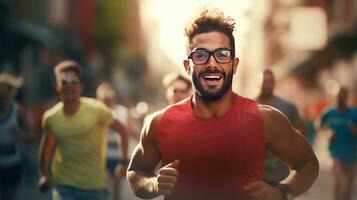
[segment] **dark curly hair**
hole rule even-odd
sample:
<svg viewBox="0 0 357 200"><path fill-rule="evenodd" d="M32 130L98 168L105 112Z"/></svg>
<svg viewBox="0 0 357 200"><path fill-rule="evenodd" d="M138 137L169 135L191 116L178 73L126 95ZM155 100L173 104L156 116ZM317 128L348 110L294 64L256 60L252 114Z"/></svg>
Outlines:
<svg viewBox="0 0 357 200"><path fill-rule="evenodd" d="M235 40L233 34L234 29L235 31L235 21L233 18L225 16L223 12L215 8L211 9L205 8L194 21L186 26L185 31L185 36L186 36L188 40L187 49L188 52L192 50L191 48L192 42L193 37L198 34L211 32L213 31L217 31L222 33L228 36L230 43L232 54L234 57L235 55Z"/></svg>

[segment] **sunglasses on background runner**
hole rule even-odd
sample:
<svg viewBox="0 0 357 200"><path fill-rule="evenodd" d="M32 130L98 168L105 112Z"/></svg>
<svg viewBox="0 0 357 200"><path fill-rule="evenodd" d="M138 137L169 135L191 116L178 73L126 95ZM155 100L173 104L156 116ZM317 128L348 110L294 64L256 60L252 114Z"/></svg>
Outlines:
<svg viewBox="0 0 357 200"><path fill-rule="evenodd" d="M77 85L81 82L77 79L72 79L74 80L62 80L58 82L63 86L73 85Z"/></svg>

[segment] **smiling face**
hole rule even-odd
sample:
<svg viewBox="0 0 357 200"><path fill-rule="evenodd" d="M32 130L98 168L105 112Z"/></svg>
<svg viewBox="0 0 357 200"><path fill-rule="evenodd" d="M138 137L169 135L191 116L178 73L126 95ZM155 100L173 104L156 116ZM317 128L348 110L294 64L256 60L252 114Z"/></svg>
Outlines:
<svg viewBox="0 0 357 200"><path fill-rule="evenodd" d="M233 76L236 70L238 63L238 58L232 58L230 62L218 63L212 54L206 64L195 64L189 60L184 61L185 68L186 70L192 78L193 81L194 91L202 100L207 101L217 101L227 93L231 88ZM213 52L218 49L224 49L231 50L229 38L223 33L214 31L214 32L203 33L195 35L192 39L191 45L191 52L198 50L206 50L210 52Z"/></svg>
<svg viewBox="0 0 357 200"><path fill-rule="evenodd" d="M80 95L82 91L82 85L78 76L75 72L71 71L66 71L58 74L56 78L56 90L58 94L60 99L65 102L71 101L75 101L79 100Z"/></svg>
<svg viewBox="0 0 357 200"><path fill-rule="evenodd" d="M187 82L183 81L184 80L177 79L176 81L175 79L167 89L166 93L166 97L169 104L173 104L178 102L188 97L192 94L192 92Z"/></svg>

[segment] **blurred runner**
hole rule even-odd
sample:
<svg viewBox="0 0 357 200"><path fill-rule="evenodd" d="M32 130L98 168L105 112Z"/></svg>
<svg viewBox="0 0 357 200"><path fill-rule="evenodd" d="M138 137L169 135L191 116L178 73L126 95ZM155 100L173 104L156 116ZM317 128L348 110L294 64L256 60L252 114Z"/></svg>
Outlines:
<svg viewBox="0 0 357 200"><path fill-rule="evenodd" d="M63 61L54 67L56 79L55 87L59 97L60 102L44 113L42 124L44 133L43 134L40 147L40 171L39 187L42 192L50 187L53 181L54 185L52 195L53 200L63 200L67 199L86 200L108 200L107 181L106 163L107 131L109 127L116 131L120 134L122 143L122 153L121 158L126 161L128 144L126 131L123 125L118 121L114 112L103 103L96 99L81 97L82 87L80 66L75 61ZM49 175L49 167L51 164L51 179Z"/></svg>
<svg viewBox="0 0 357 200"><path fill-rule="evenodd" d="M342 87L339 92L337 99L337 106L329 109L324 112L321 118L321 127L328 127L332 132L329 145L329 153L333 160L332 170L334 177L334 200L350 200L352 192L353 182L355 174L357 159L357 110L347 106L348 94L348 88Z"/></svg>
<svg viewBox="0 0 357 200"><path fill-rule="evenodd" d="M21 141L32 142L33 140L33 132L30 131L28 122L24 112L18 104L14 100L17 89L21 86L22 80L9 74L3 73L0 76L0 191L1 199L6 200L11 200L15 199L16 191L21 179L23 172L23 156L21 150Z"/></svg>
<svg viewBox="0 0 357 200"><path fill-rule="evenodd" d="M107 154L106 166L113 184L111 191L113 200L120 200L120 181L123 176L125 176L125 172L128 164L128 159L121 159L121 152L119 147L122 146L121 141L117 134L114 130L110 129L108 131ZM134 122L130 115L129 109L125 106L117 103L117 94L115 90L110 83L106 82L102 82L97 88L96 93L96 98L102 101L109 107L115 111L121 124L123 124L127 130L128 134L136 139L139 137L135 130ZM130 136L128 139L131 140Z"/></svg>
<svg viewBox="0 0 357 200"><path fill-rule="evenodd" d="M165 86L166 90L166 97L168 104L174 104L192 95L191 82L183 76L177 73L170 73L166 75L165 75L163 79L163 85Z"/></svg>

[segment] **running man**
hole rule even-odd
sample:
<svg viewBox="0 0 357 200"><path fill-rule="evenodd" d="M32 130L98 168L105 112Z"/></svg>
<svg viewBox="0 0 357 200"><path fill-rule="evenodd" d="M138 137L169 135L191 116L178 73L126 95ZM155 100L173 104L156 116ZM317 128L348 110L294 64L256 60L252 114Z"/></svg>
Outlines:
<svg viewBox="0 0 357 200"><path fill-rule="evenodd" d="M325 111L321 118L321 126L330 128L332 131L332 135L330 139L329 150L330 155L333 161L332 170L334 177L334 200L350 200L351 196L357 161L357 110L347 106L348 94L348 88L342 87L339 92L337 99L337 107L331 108Z"/></svg>
<svg viewBox="0 0 357 200"><path fill-rule="evenodd" d="M17 189L24 171L23 166L23 157L21 147L22 142L32 143L34 138L33 132L28 119L22 107L17 104L14 99L18 88L22 85L22 79L6 73L1 73L0 76L0 199L13 200L15 199Z"/></svg>
<svg viewBox="0 0 357 200"><path fill-rule="evenodd" d="M142 130L140 141L133 153L127 172L127 179L132 190L139 198L150 199L164 194L166 200L192 200L196 199L213 200L221 199L225 200L240 199L278 200L289 199L306 191L316 179L319 167L317 159L310 146L304 138L294 130L286 117L278 111L270 106L258 105L255 101L236 94L232 90L232 80L237 68L239 60L236 56L233 33L235 21L218 10L205 10L194 22L186 27L186 35L188 39L187 52L188 57L182 62L193 83L193 96L176 104L169 106L153 115L146 122ZM296 170L293 174L274 187L263 181L264 157L266 147L273 152L286 163L290 170ZM163 166L156 175L153 170L162 159Z"/></svg>
<svg viewBox="0 0 357 200"><path fill-rule="evenodd" d="M96 99L81 97L82 86L81 79L81 68L76 62L70 61L64 61L56 65L54 69L56 80L55 88L60 100L60 102L44 113L42 124L44 133L41 142L39 156L40 166L39 173L40 177L39 182L39 187L41 191L48 189L54 182L53 187L52 196L53 200L61 200L66 199L107 200L108 196L106 175L106 162L107 132L108 126L120 133L122 144L122 153L121 158L126 160L128 146L126 130L117 119L114 112L103 103ZM49 178L49 168L50 164L52 179Z"/></svg>
<svg viewBox="0 0 357 200"><path fill-rule="evenodd" d="M125 172L127 168L128 163L128 159L121 159L121 152L119 147L121 146L121 141L116 131L111 130L113 129L108 129L108 135L106 160L106 167L109 174L109 177L112 182L112 186L111 191L112 200L119 200L121 195L120 194L120 184L121 178L125 176ZM122 105L117 102L117 93L113 87L109 82L103 82L97 87L96 92L96 98L104 102L107 106L115 111L119 121L124 125L128 133L129 145L129 151L132 143L137 143L138 135L134 125L134 121L130 115L130 111L126 106ZM130 140L135 139L135 142Z"/></svg>

